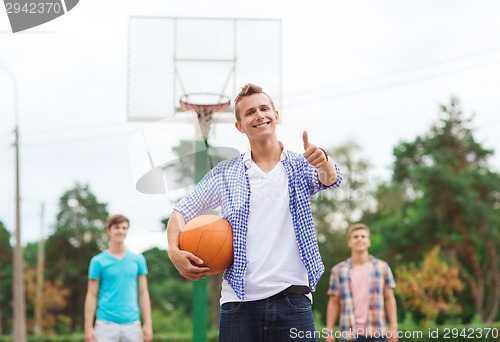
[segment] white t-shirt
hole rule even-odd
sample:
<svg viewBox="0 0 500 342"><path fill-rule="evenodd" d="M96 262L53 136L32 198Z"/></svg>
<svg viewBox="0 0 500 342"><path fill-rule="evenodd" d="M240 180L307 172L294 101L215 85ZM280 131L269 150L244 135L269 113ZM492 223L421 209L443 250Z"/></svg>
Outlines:
<svg viewBox="0 0 500 342"><path fill-rule="evenodd" d="M247 245L247 271L245 277L245 285L246 301L261 300L277 294L291 285L308 285L307 272L300 256L291 215L289 199L288 180L285 168L280 161L267 175L251 159L251 154L249 150L245 155L243 161L247 164L251 191L250 200L250 210L248 222ZM224 280L222 286L220 305L226 302L240 301L228 283ZM286 158L286 150L282 151L281 159ZM308 297L312 299L310 293Z"/></svg>

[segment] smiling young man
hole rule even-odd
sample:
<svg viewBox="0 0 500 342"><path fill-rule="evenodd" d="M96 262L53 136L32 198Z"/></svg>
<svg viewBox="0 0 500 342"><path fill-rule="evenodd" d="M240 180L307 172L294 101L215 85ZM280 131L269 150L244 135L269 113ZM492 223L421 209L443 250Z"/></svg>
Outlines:
<svg viewBox="0 0 500 342"><path fill-rule="evenodd" d="M331 271L330 282L328 293L330 297L327 307L326 327L330 335L326 340L328 342L335 341L335 335L339 336L341 341L361 341L382 342L387 340L392 341L397 341L397 313L396 302L394 294L395 282L390 268L386 262L369 255L368 250L371 244L369 227L363 224L358 223L351 226L348 231L348 246L351 250L352 257L334 266ZM340 315L339 331L333 332L336 321ZM386 316L389 321L389 330L387 329Z"/></svg>
<svg viewBox="0 0 500 342"><path fill-rule="evenodd" d="M196 266L204 262L190 253L179 249L179 233L186 222L197 216L220 206L222 215L233 227L234 263L224 272L221 296L221 313L219 333L219 341L286 341L292 339L292 331L301 336L316 336L311 306L312 298L311 294L324 270L317 243L313 224L310 197L323 189L339 187L342 179L340 171L329 159L324 151L309 142L307 131L303 133L304 153L300 154L286 150L275 134L279 115L271 98L256 85L249 84L244 87L235 100L236 128L248 138L250 149L238 157L220 163L204 177L190 194L176 205L168 223L169 257L182 276L190 280L202 279L207 273L209 268ZM315 341L314 337L305 340Z"/></svg>
<svg viewBox="0 0 500 342"><path fill-rule="evenodd" d="M129 220L125 216L118 214L109 217L106 224L106 232L109 237L109 248L91 259L89 267L88 288L85 303L84 322L85 342L128 342L151 341L153 337L149 294L146 277L148 270L144 256L135 254L127 251L124 242L129 229ZM143 324L141 329L140 317L142 313ZM96 317L95 328L94 327L94 317Z"/></svg>

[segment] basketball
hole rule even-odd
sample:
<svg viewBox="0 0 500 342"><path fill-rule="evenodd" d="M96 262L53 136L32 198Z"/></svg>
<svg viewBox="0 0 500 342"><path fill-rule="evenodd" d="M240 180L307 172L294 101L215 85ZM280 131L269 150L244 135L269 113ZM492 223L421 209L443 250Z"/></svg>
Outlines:
<svg viewBox="0 0 500 342"><path fill-rule="evenodd" d="M210 268L209 275L217 274L222 272L232 264L233 260L233 237L232 228L228 221L216 215L201 215L187 222L180 234L179 241L179 246L181 250L189 251L204 261L202 265Z"/></svg>

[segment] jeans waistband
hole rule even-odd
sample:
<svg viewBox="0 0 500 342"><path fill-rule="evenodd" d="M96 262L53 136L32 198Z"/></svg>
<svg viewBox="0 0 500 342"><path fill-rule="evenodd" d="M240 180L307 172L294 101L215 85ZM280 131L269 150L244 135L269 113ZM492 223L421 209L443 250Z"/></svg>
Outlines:
<svg viewBox="0 0 500 342"><path fill-rule="evenodd" d="M303 295L308 294L311 292L309 287L304 285L292 285L280 292L275 296L278 296L288 294L301 294Z"/></svg>

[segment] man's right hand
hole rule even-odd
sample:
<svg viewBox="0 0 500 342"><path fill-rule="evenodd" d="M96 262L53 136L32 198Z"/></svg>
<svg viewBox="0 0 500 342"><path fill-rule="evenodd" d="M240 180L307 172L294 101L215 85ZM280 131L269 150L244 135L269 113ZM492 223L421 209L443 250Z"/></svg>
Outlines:
<svg viewBox="0 0 500 342"><path fill-rule="evenodd" d="M203 264L203 260L199 258L190 252L181 250L177 248L173 248L168 250L168 255L170 259L176 268L183 277L188 280L197 280L203 278L207 275L209 271L209 267L205 267L197 266Z"/></svg>

